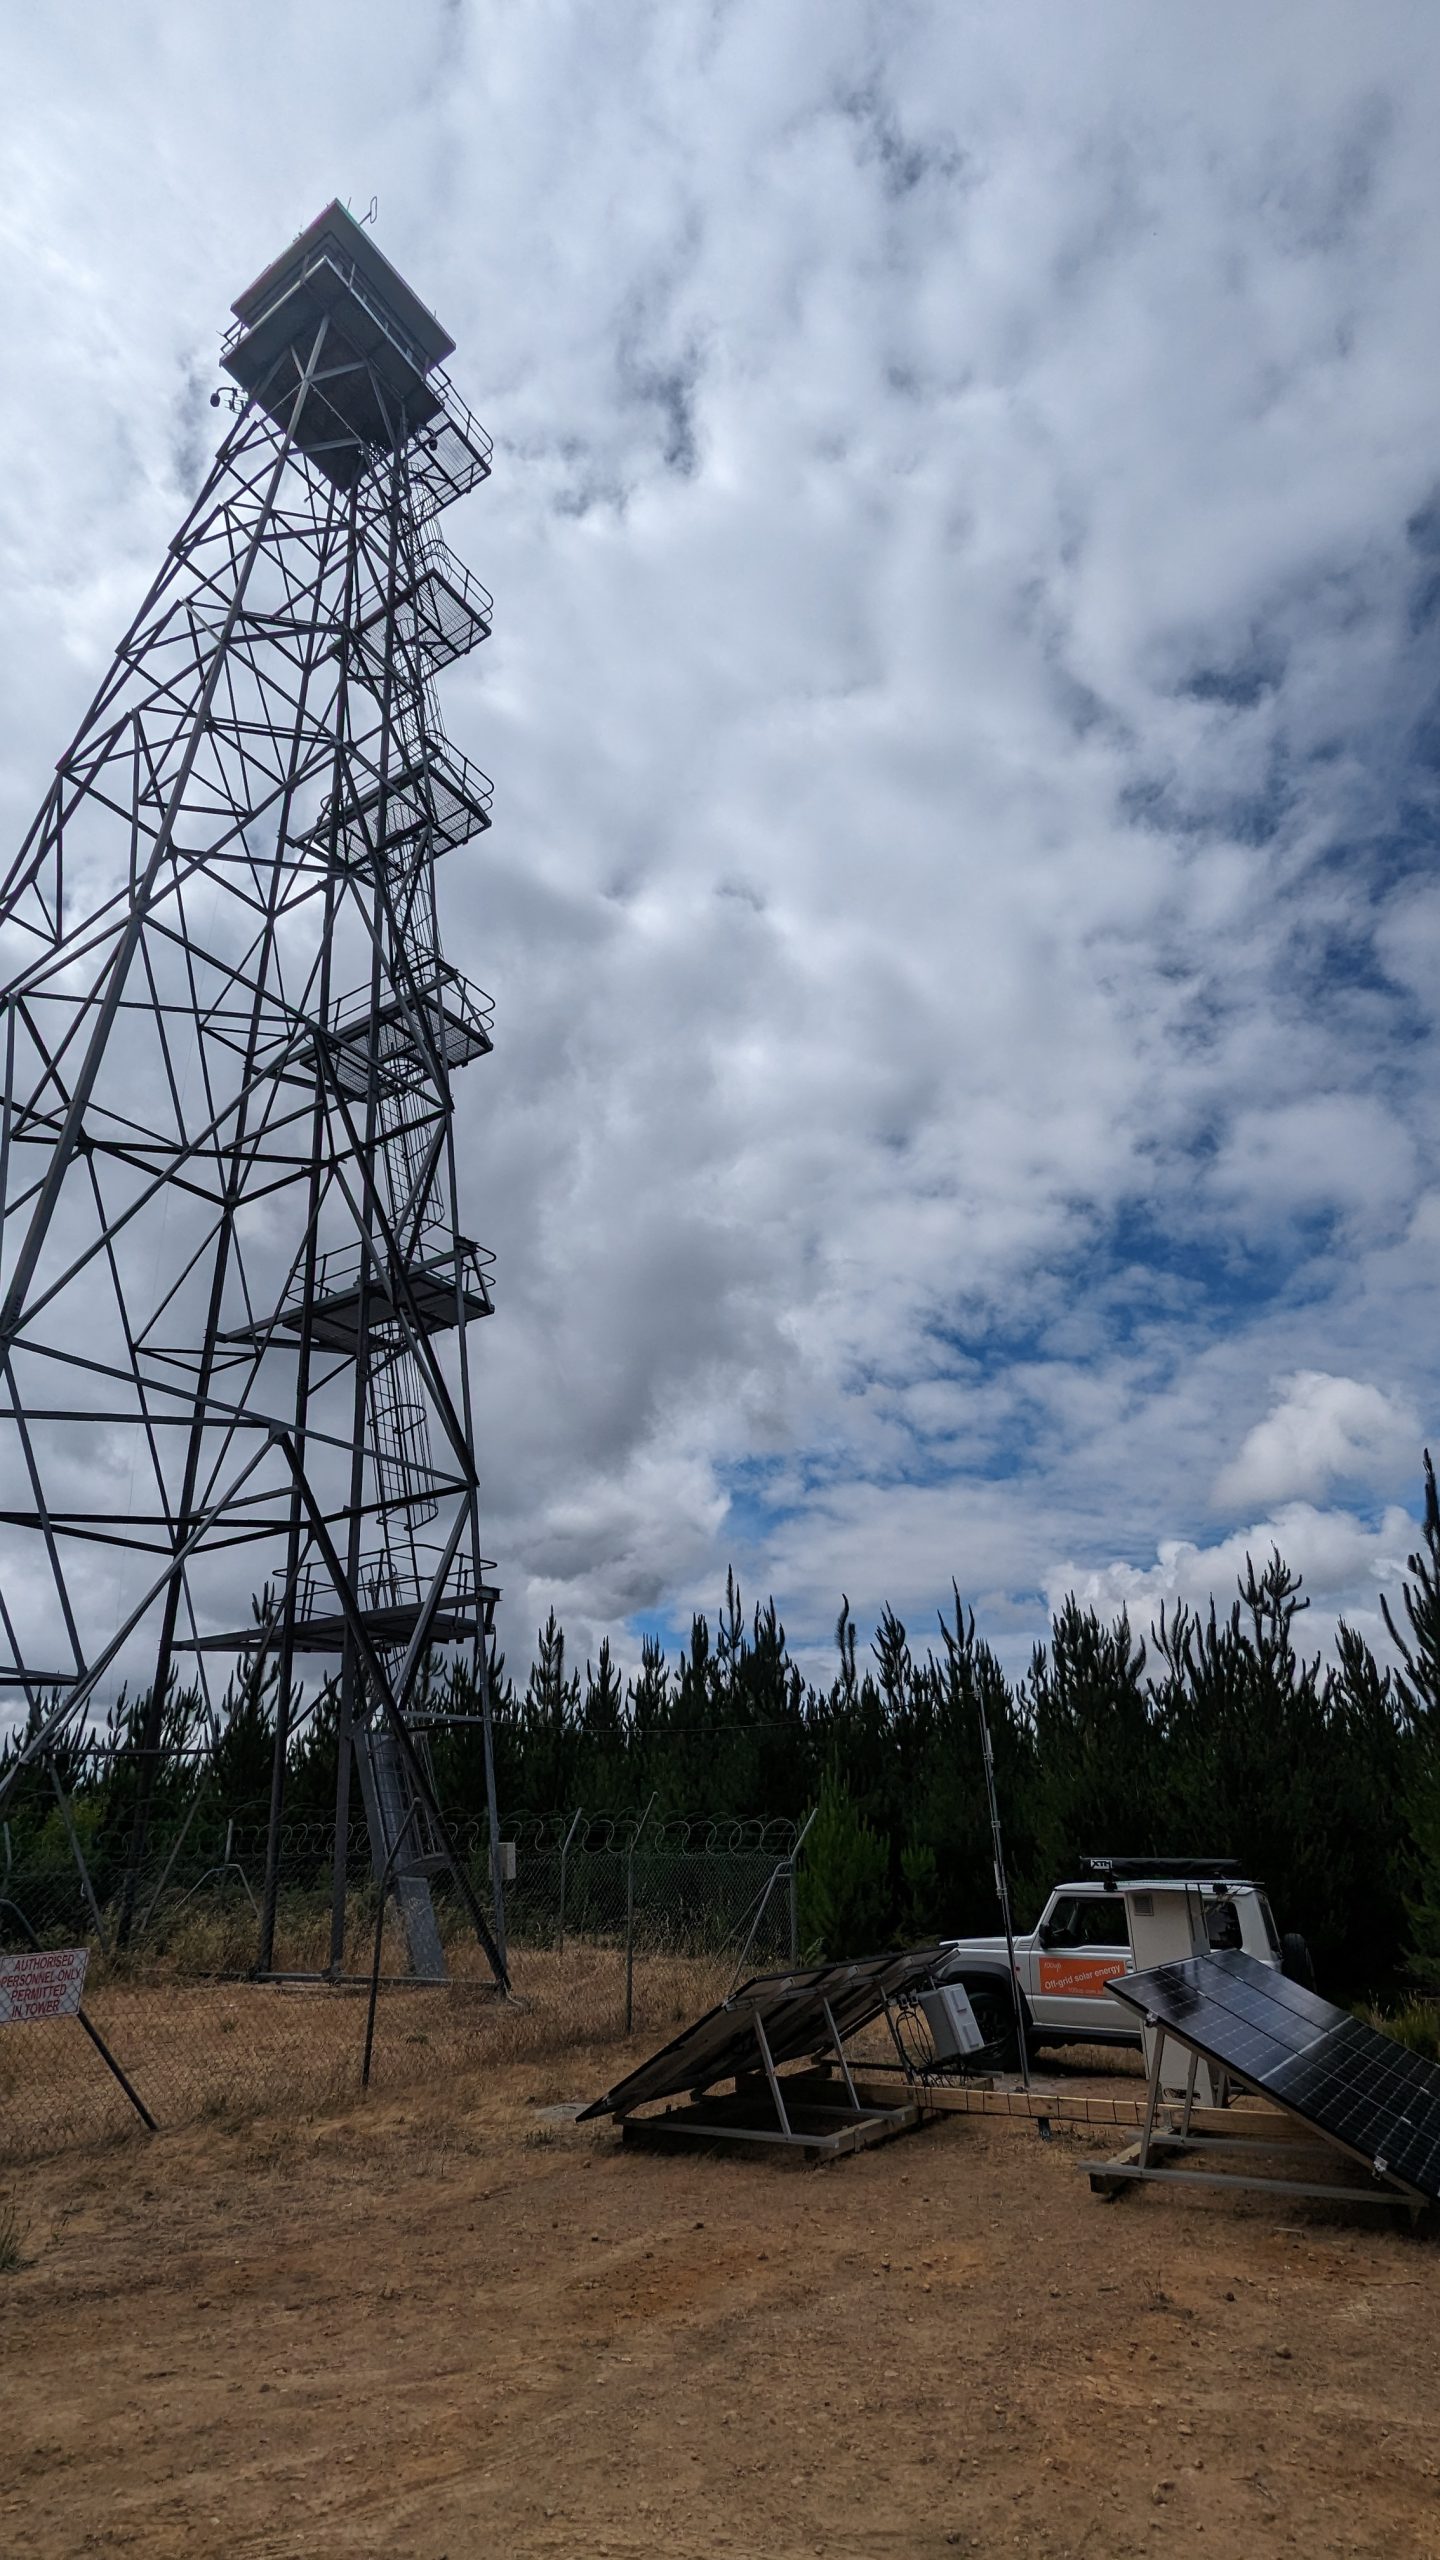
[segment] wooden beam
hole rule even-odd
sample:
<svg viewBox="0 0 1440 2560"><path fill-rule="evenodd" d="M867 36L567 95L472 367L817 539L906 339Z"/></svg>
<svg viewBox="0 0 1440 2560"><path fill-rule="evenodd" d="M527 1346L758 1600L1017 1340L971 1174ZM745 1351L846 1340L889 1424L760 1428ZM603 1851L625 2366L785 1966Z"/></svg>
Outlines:
<svg viewBox="0 0 1440 2560"><path fill-rule="evenodd" d="M924 2112L973 2114L1024 2121L1041 2119L1100 2128L1139 2127L1144 2117L1143 2095L1092 2096L1064 2090L1010 2091L969 2087L963 2084L917 2086L913 2093ZM1250 2103L1223 2108L1193 2106L1189 2125L1193 2133L1252 2138L1259 2142L1293 2138L1305 2129L1292 2117L1268 2106ZM869 2105L893 2104L898 2082L872 2079L857 2071L854 2084L862 2104ZM1165 2111L1179 2121L1183 2100L1165 2100ZM1168 2121L1162 2128L1167 2133L1175 2129Z"/></svg>
<svg viewBox="0 0 1440 2560"><path fill-rule="evenodd" d="M1137 2141L1104 2165L1091 2171L1089 2179L1091 2191L1111 2201L1121 2194L1129 2182L1126 2178L1107 2175L1114 2170L1138 2166L1143 2143Z"/></svg>

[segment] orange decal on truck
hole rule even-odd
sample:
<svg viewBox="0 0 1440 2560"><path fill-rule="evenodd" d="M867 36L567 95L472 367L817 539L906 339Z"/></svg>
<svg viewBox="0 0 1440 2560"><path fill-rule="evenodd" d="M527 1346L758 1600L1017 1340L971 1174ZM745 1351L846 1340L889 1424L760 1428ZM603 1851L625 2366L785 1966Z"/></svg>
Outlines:
<svg viewBox="0 0 1440 2560"><path fill-rule="evenodd" d="M1115 1954L1099 1957L1059 1957L1041 1956L1039 1964L1039 1990L1041 1994L1057 1994L1075 1997L1103 1997L1108 1983L1125 1971L1123 1955Z"/></svg>

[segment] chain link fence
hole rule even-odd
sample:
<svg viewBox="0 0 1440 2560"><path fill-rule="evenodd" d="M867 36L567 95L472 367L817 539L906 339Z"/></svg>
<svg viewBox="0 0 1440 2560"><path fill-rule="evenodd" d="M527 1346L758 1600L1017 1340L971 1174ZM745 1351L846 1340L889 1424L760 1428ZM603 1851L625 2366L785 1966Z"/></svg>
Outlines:
<svg viewBox="0 0 1440 2560"><path fill-rule="evenodd" d="M384 2092L471 2066L574 2053L577 2095L589 2092L583 2053L626 2033L661 2041L745 1974L794 1960L796 1827L788 1822L681 1821L578 1812L508 1824L505 1912L513 2001L501 2002L450 1875L430 1880L448 1980L438 1985L414 1981L394 1900L379 1894L363 1829L351 1834L337 1896L332 1834L323 1826L290 1826L281 1837L272 1975L256 1979L266 1842L263 1826L232 1823L205 1840L173 1837L129 1884L71 1836L65 1857L17 1851L0 1829L0 1955L70 1946L87 1950L84 2012L158 2125L312 2109L360 2088L378 1955L371 2082ZM0 2022L0 2158L13 2160L137 2126L133 2102L75 2018ZM483 1825L451 1825L481 1903L489 1904L489 1843ZM337 1900L343 1910L343 1971L329 1973Z"/></svg>

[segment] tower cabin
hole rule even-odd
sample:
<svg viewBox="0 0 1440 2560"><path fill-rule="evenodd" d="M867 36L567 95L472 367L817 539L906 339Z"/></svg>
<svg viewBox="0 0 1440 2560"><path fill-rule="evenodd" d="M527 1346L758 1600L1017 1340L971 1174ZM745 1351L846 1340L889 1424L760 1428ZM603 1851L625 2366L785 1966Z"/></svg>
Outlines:
<svg viewBox="0 0 1440 2560"><path fill-rule="evenodd" d="M437 370L454 351L454 341L339 201L331 203L231 305L236 321L221 350L225 368L321 471L339 486L351 487L378 457L419 439L432 456L458 435L479 468L441 467L437 504L471 486L488 468L489 444Z"/></svg>

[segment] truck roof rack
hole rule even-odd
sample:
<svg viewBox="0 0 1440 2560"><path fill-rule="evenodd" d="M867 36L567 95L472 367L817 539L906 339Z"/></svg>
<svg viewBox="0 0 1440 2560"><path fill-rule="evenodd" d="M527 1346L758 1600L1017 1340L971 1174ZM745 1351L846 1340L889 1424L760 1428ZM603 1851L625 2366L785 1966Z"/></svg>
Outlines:
<svg viewBox="0 0 1440 2560"><path fill-rule="evenodd" d="M1192 1859L1129 1857L1107 1858L1087 1857L1080 1860L1081 1868L1115 1885L1137 1878L1179 1882L1202 1882L1208 1879L1237 1878L1240 1872L1238 1863L1232 1859Z"/></svg>

